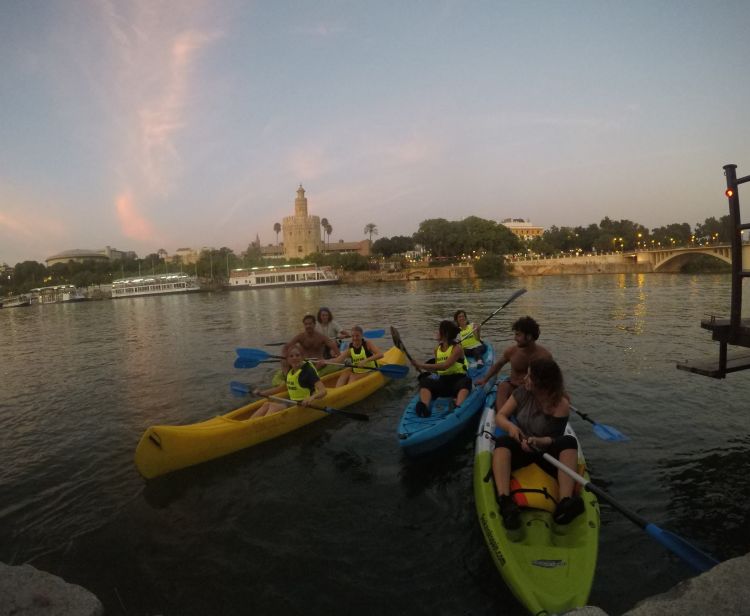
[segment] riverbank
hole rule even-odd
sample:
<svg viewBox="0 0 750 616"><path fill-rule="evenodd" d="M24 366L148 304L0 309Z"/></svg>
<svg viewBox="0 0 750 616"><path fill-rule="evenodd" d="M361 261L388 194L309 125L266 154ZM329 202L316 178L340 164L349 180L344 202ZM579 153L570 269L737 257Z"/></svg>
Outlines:
<svg viewBox="0 0 750 616"><path fill-rule="evenodd" d="M596 255L573 257L564 257L556 259L532 259L507 262L509 275L513 277L561 275L616 274L649 273L654 272L652 264L645 262L639 263L620 254ZM342 282L347 284L425 280L441 280L474 279L478 278L473 266L468 264L430 267L416 265L396 271L343 271L337 272Z"/></svg>
<svg viewBox="0 0 750 616"><path fill-rule="evenodd" d="M739 615L747 612L746 606L750 603L750 589L745 582L750 576L750 554L718 564L710 571L681 582L667 592L645 599L623 616L682 616L686 614L708 614ZM97 597L80 586L65 582L62 578L44 572L27 565L13 567L0 563L0 616L101 616L105 610ZM607 616L607 612L596 607L589 606L568 612L577 616Z"/></svg>

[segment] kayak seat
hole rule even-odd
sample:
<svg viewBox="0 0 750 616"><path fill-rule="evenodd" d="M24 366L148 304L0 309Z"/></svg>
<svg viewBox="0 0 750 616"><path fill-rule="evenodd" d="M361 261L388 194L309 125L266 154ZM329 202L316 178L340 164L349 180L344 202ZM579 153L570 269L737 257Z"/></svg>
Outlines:
<svg viewBox="0 0 750 616"><path fill-rule="evenodd" d="M524 508L534 508L554 512L557 506L559 498L559 488L556 480L536 464L532 464L513 471L510 484L510 494L518 506Z"/></svg>

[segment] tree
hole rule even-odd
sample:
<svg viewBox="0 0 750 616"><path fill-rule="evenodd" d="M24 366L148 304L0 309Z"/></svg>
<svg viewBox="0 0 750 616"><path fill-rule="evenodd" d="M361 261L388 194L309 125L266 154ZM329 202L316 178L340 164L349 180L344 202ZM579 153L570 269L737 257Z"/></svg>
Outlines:
<svg viewBox="0 0 750 616"><path fill-rule="evenodd" d="M372 236L374 235L378 235L378 231L377 226L373 223L368 223L364 228L364 234L369 234L369 240L372 245Z"/></svg>
<svg viewBox="0 0 750 616"><path fill-rule="evenodd" d="M507 277L508 275L505 259L503 256L495 254L486 254L477 261L474 265L474 269L478 277L489 279L498 279Z"/></svg>
<svg viewBox="0 0 750 616"><path fill-rule="evenodd" d="M325 233L326 229L329 224L328 218L322 218L320 222L323 231L323 235L321 239L325 242Z"/></svg>
<svg viewBox="0 0 750 616"><path fill-rule="evenodd" d="M460 221L448 221L441 218L422 221L413 237L414 241L424 246L435 258L448 258L473 255L475 256L483 253L506 254L517 252L523 249L522 241L506 227L501 224L474 216L470 216Z"/></svg>
<svg viewBox="0 0 750 616"><path fill-rule="evenodd" d="M278 236L282 229L282 227L280 223L276 222L273 227L273 229L276 234L276 246L278 247L279 243Z"/></svg>
<svg viewBox="0 0 750 616"><path fill-rule="evenodd" d="M703 224L697 223L695 226L695 235L698 240L705 243L712 242L731 242L731 224L729 215L724 215L718 220L714 217L706 218Z"/></svg>
<svg viewBox="0 0 750 616"><path fill-rule="evenodd" d="M328 237L328 248L330 245L330 236L333 230L331 225L329 224L328 223L325 227L325 231Z"/></svg>
<svg viewBox="0 0 750 616"><path fill-rule="evenodd" d="M401 236L394 236L390 238L385 237L377 240L373 243L372 250L373 254L380 254L387 258L395 254L401 254L414 249L415 243L413 237Z"/></svg>

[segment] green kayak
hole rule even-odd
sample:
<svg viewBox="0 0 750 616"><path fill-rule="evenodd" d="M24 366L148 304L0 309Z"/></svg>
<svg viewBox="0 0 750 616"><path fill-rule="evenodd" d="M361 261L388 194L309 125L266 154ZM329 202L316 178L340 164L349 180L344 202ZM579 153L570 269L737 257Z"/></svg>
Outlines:
<svg viewBox="0 0 750 616"><path fill-rule="evenodd" d="M474 493L480 525L495 564L506 583L516 597L530 613L538 616L557 614L586 605L594 578L596 564L600 518L597 500L594 494L586 491L581 493L585 506L584 512L567 525L556 525L552 519L553 501L538 493L528 493L528 502L521 512L522 524L520 530L506 531L497 506L491 468L491 462L496 430L493 392L487 396L476 443L474 469ZM549 493L556 497L556 481L536 465L531 465L513 473L511 488L546 488ZM588 479L582 452L579 445L579 472ZM567 431L574 434L569 424Z"/></svg>

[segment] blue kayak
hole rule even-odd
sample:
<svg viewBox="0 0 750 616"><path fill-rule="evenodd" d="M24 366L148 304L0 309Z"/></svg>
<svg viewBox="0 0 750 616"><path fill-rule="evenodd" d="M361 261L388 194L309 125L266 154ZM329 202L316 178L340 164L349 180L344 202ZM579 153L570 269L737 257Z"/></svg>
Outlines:
<svg viewBox="0 0 750 616"><path fill-rule="evenodd" d="M431 417L418 417L415 408L419 398L419 393L415 394L405 409L398 427L398 437L401 448L409 457L415 457L433 452L449 443L471 423L477 419L483 407L485 396L493 387L496 377L492 377L483 387L474 386L462 405L455 408L453 398L441 398L433 399L430 405ZM485 374L495 361L494 349L489 342L483 341L487 348L481 363L471 358L468 373L473 381Z"/></svg>

